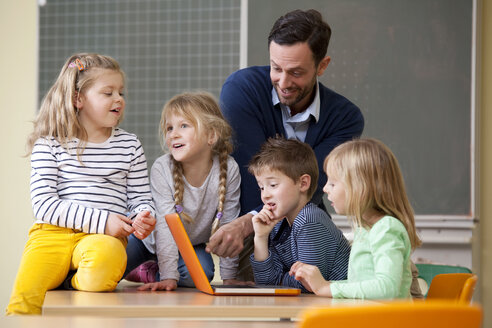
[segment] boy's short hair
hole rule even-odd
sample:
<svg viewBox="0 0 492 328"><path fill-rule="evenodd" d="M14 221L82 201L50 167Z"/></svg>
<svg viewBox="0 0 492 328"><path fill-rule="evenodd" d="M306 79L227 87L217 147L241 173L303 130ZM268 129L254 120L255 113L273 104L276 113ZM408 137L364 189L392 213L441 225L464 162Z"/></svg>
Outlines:
<svg viewBox="0 0 492 328"><path fill-rule="evenodd" d="M309 145L300 141L294 139L276 138L269 138L262 146L259 152L253 156L249 164L248 171L252 174L256 176L265 170L275 170L284 174L296 182L302 175L307 174L311 177L311 183L307 192L307 195L310 200L316 190L319 171L316 157L314 152Z"/></svg>

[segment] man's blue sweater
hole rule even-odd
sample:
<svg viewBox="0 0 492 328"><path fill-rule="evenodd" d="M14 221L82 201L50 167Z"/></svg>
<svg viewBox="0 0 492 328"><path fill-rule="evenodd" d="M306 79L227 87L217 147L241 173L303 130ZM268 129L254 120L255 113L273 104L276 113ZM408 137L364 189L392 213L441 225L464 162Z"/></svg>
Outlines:
<svg viewBox="0 0 492 328"><path fill-rule="evenodd" d="M269 137L286 136L282 120L281 109L273 106L272 99L272 86L269 66L256 66L240 70L235 72L228 77L223 85L220 97L220 107L225 117L233 128L235 149L232 155L239 165L241 177L241 215L262 206L259 189L255 177L248 172L248 165L253 155L257 153L262 145ZM344 142L361 136L364 125L364 120L361 112L358 107L345 98L319 83L320 101L320 111L318 123L312 118L304 141L311 146L316 155L320 172L317 189L311 201L322 207L322 189L326 182L327 178L323 168L324 159L334 147Z"/></svg>

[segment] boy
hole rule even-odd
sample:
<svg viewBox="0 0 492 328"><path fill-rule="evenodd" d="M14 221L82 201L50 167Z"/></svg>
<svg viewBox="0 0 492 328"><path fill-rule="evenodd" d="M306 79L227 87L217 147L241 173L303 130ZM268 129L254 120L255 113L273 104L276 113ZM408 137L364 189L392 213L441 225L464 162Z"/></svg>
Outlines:
<svg viewBox="0 0 492 328"><path fill-rule="evenodd" d="M306 292L302 284L289 275L290 268L298 260L318 267L325 279L336 280L346 279L348 262L350 253L350 245L341 232L334 224L328 214L309 201L316 189L319 171L315 155L310 146L297 140L280 138L274 139L270 138L252 159L248 169L255 176L261 191L261 198L264 205L262 210L252 218L254 233L254 252L250 257L256 284L282 285L300 288Z"/></svg>

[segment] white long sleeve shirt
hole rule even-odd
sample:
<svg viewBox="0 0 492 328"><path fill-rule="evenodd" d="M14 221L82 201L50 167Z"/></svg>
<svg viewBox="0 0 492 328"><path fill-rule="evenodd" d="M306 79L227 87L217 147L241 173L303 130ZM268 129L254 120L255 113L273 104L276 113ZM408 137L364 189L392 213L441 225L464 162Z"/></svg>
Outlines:
<svg viewBox="0 0 492 328"><path fill-rule="evenodd" d="M176 212L175 208L174 191L173 166L170 154L165 154L157 159L154 163L151 170L151 188L157 211L157 220L156 227L153 233L143 241L148 250L157 255L160 275L160 280L169 279L180 280L177 263L179 255L177 247L164 217L167 214ZM190 224L183 222L185 228L192 244L196 245L208 242L211 234L211 226L216 214L219 199L218 194L220 167L218 157L214 156L212 168L201 187L195 187L189 184L183 176L184 192L182 205L185 212L193 218L194 222ZM240 194L240 178L238 165L229 155L227 173L226 194L221 225L236 219L239 214L240 208L239 200ZM238 263L238 257L233 258L220 258L220 274L222 279L235 279Z"/></svg>
<svg viewBox="0 0 492 328"><path fill-rule="evenodd" d="M87 143L83 152L77 158L77 148L80 141L76 138L68 144L67 151L55 138L41 138L36 141L31 156L31 180L30 187L32 204L36 223L46 223L90 233L104 233L108 216L110 212L126 215L131 215L147 209L155 216L155 210L150 190L146 160L141 143L134 134L130 134L116 127L109 138L103 143Z"/></svg>

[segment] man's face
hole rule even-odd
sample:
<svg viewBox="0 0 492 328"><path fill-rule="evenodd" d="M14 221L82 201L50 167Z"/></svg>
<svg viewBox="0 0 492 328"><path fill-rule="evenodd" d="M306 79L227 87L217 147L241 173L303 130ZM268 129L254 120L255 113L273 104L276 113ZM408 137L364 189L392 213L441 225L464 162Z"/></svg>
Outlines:
<svg viewBox="0 0 492 328"><path fill-rule="evenodd" d="M270 74L271 80L281 103L289 107L291 111L291 115L294 115L305 110L310 105L315 87L316 80L317 76L321 76L328 65L330 58L326 56L317 67L314 61L312 52L306 42L289 45L280 45L272 41L269 48L271 69Z"/></svg>

